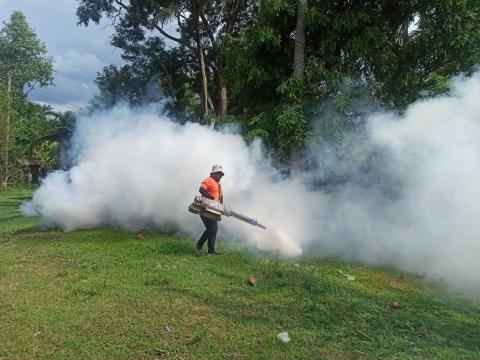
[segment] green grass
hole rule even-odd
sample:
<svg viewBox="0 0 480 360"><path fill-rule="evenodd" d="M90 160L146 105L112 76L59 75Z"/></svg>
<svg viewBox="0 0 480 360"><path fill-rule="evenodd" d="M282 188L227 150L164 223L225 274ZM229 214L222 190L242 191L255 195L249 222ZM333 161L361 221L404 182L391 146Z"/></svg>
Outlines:
<svg viewBox="0 0 480 360"><path fill-rule="evenodd" d="M27 189L0 193L0 359L320 359L480 359L480 307L475 299L460 301L406 275L402 277L393 271L355 265L333 260L316 260L290 261L269 257L254 257L230 245L223 245L226 255L219 257L195 257L193 240L155 233L145 233L145 240L136 240L135 234L109 229L69 232L40 230L37 219L22 217L18 211L18 204L31 194ZM275 335L286 330L292 339L289 343L281 343ZM257 288L249 287L246 280L252 275L257 277ZM338 270L356 276L355 281L349 281ZM401 301L401 309L393 309L390 304L395 300ZM168 353L158 355L154 351L158 348ZM173 331L165 331L168 324Z"/></svg>

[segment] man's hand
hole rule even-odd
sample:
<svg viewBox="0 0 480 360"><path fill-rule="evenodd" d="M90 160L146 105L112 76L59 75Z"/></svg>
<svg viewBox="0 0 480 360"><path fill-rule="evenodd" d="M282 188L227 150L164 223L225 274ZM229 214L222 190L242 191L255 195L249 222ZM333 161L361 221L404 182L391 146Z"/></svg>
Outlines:
<svg viewBox="0 0 480 360"><path fill-rule="evenodd" d="M207 190L202 187L200 187L199 190L200 194L205 197L212 200L216 200L215 199Z"/></svg>

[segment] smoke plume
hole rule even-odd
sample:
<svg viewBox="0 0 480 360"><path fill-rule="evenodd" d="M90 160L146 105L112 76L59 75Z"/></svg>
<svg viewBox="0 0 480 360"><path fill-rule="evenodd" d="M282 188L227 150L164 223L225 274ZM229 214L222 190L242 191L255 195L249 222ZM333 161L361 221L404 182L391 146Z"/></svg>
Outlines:
<svg viewBox="0 0 480 360"><path fill-rule="evenodd" d="M229 218L222 219L220 231L231 239L243 242L252 248L296 256L306 252L326 256L339 256L345 259L380 265L389 264L406 271L420 272L454 283L477 288L480 284L480 220L480 101L480 73L471 77L454 79L450 94L412 104L401 116L391 113L374 113L367 119L367 133L357 149L360 154L381 150L380 170L395 184L394 191L385 191L376 185L366 186L367 181L348 181L329 192L310 184L319 168L292 179L280 179L265 154L259 141L247 145L239 134L218 131L196 124L180 125L147 109L140 111L122 107L79 119L74 138L75 165L68 171L59 171L49 174L28 204L23 205L24 213L38 213L46 226L58 226L68 231L108 225L129 229L151 226L159 228L174 227L197 238L203 229L200 219L187 211L187 207L197 193L201 180L207 177L212 164L222 164L226 174L222 181L226 203L235 210L257 218L268 227L267 232ZM335 168L335 156L322 150L315 154L324 167Z"/></svg>

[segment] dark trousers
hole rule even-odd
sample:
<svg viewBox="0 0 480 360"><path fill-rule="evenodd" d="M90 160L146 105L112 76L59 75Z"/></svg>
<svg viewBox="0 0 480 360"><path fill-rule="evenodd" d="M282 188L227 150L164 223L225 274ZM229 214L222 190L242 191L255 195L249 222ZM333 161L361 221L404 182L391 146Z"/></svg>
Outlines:
<svg viewBox="0 0 480 360"><path fill-rule="evenodd" d="M201 216L200 216L206 228L206 229L201 236L197 243L197 249L201 249L206 241L208 240L208 252L212 254L215 250L215 246L216 236L218 229L218 221L208 218Z"/></svg>

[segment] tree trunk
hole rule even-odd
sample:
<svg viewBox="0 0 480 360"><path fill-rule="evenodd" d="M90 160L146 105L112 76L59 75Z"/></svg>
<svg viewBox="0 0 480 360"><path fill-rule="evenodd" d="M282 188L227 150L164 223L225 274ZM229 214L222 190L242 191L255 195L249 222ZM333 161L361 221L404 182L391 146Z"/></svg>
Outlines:
<svg viewBox="0 0 480 360"><path fill-rule="evenodd" d="M194 27L195 39L197 47L197 55L199 63L201 81L202 97L202 122L205 124L208 120L208 82L205 63L204 54L201 37L200 26L200 10L198 4L196 0L191 0L192 11L192 15L194 22Z"/></svg>
<svg viewBox="0 0 480 360"><path fill-rule="evenodd" d="M218 71L218 82L219 94L218 105L217 116L221 119L225 117L227 113L228 106L227 89L224 82L222 70L220 68Z"/></svg>
<svg viewBox="0 0 480 360"><path fill-rule="evenodd" d="M205 68L205 63L203 53L203 49L201 43L201 41L198 41L199 53L199 62L201 74L202 92L202 119L204 123L206 123L208 118L208 82L206 73Z"/></svg>
<svg viewBox="0 0 480 360"><path fill-rule="evenodd" d="M401 46L405 46L407 43L409 39L409 35L408 30L410 23L410 21L411 20L407 19L402 22L397 31L397 43Z"/></svg>
<svg viewBox="0 0 480 360"><path fill-rule="evenodd" d="M307 6L307 0L298 0L297 5L297 20L295 32L295 48L294 55L293 76L302 80L304 79L305 57L305 25L304 25ZM292 149L290 153L290 172L291 176L297 176L300 172L301 160L300 149Z"/></svg>
<svg viewBox="0 0 480 360"><path fill-rule="evenodd" d="M219 116L220 118L224 118L226 116L228 108L227 87L223 84L220 85L220 89L219 108Z"/></svg>
<svg viewBox="0 0 480 360"><path fill-rule="evenodd" d="M297 5L298 6L297 13L297 20L295 32L295 45L294 60L293 71L294 75L300 79L304 79L305 55L305 29L304 22L306 13L307 5L307 0L298 0Z"/></svg>
<svg viewBox="0 0 480 360"><path fill-rule="evenodd" d="M4 138L4 142L3 147L4 145L3 154L2 153L4 169L3 177L1 180L1 187L5 188L8 186L9 174L9 147L10 115L11 99L10 101L11 93L11 77L9 75L7 85L7 105L5 119Z"/></svg>

